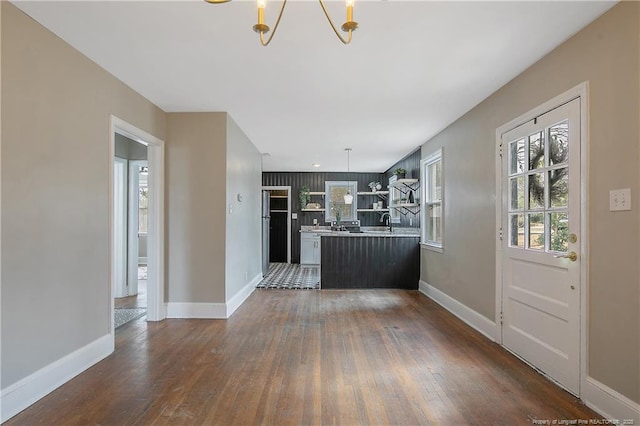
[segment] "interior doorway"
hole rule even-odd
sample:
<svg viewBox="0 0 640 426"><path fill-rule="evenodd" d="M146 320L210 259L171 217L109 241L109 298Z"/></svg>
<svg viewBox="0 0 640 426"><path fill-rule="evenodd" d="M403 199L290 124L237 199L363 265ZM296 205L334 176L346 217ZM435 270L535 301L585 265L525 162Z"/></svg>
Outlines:
<svg viewBox="0 0 640 426"><path fill-rule="evenodd" d="M146 308L147 321L159 321L166 317L164 304L164 142L120 119L112 116L109 153L111 166L110 173L111 251L111 278L110 282L111 330L113 337L116 324L115 317L116 297L121 296L124 306L131 308Z"/></svg>
<svg viewBox="0 0 640 426"><path fill-rule="evenodd" d="M147 282L148 198L148 177L149 171L147 158L148 152L147 146L116 132L115 137L114 177L114 231L116 236L114 248L115 273L114 302L114 328L116 329L131 321L142 318L146 315L147 302Z"/></svg>
<svg viewBox="0 0 640 426"><path fill-rule="evenodd" d="M268 258L270 263L291 263L291 186L263 186L263 190L268 192L270 201L269 206L270 226L268 239L269 241L269 254Z"/></svg>

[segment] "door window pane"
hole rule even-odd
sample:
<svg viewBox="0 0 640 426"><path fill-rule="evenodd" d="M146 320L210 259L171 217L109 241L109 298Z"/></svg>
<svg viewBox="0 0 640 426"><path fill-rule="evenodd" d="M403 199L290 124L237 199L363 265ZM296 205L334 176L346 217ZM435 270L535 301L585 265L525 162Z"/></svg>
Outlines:
<svg viewBox="0 0 640 426"><path fill-rule="evenodd" d="M528 248L536 250L545 250L544 213L534 213L528 215L528 223L529 237Z"/></svg>
<svg viewBox="0 0 640 426"><path fill-rule="evenodd" d="M510 201L511 210L520 210L524 209L524 176L521 175L510 179L510 193L511 203Z"/></svg>
<svg viewBox="0 0 640 426"><path fill-rule="evenodd" d="M521 139L510 143L509 153L510 169L510 174L520 173L524 172L524 139Z"/></svg>
<svg viewBox="0 0 640 426"><path fill-rule="evenodd" d="M528 175L529 191L529 209L533 209L544 208L544 173L537 173Z"/></svg>
<svg viewBox="0 0 640 426"><path fill-rule="evenodd" d="M525 247L524 243L525 239L524 233L525 229L524 224L524 214L511 214L510 217L509 240L511 247L523 248Z"/></svg>
<svg viewBox="0 0 640 426"><path fill-rule="evenodd" d="M566 120L549 128L549 151L550 165L553 165L567 162L569 146L568 142L568 121Z"/></svg>
<svg viewBox="0 0 640 426"><path fill-rule="evenodd" d="M550 226L550 245L549 250L557 252L568 252L568 244L567 240L568 234L568 216L567 212L554 212L548 214L548 219Z"/></svg>
<svg viewBox="0 0 640 426"><path fill-rule="evenodd" d="M548 173L549 179L549 207L555 208L562 207L566 207L568 204L568 168L562 168L549 171Z"/></svg>
<svg viewBox="0 0 640 426"><path fill-rule="evenodd" d="M529 137L529 170L533 170L541 168L545 166L544 157L544 131L539 132L530 136Z"/></svg>

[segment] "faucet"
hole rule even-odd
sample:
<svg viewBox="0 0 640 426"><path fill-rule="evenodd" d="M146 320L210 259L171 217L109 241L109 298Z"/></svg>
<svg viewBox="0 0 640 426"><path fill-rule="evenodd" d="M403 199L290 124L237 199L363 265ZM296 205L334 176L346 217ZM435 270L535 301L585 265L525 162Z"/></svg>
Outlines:
<svg viewBox="0 0 640 426"><path fill-rule="evenodd" d="M385 217L385 215L387 219L386 224L389 228L389 231L391 234L392 230L392 223L391 219L390 214L389 212L386 212L381 215L380 222L384 222Z"/></svg>

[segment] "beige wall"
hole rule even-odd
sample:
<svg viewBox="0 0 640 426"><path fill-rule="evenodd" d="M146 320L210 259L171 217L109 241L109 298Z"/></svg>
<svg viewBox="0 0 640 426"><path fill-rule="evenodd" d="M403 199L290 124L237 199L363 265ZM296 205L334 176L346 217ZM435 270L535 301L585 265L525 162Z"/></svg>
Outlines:
<svg viewBox="0 0 640 426"><path fill-rule="evenodd" d="M103 336L110 332L109 299L109 202L108 195L110 114L114 115L163 140L166 114L4 0L2 7L2 152L2 246L12 248L2 253L1 347L2 369L1 388L6 387Z"/></svg>
<svg viewBox="0 0 640 426"><path fill-rule="evenodd" d="M588 299L588 375L636 402L640 402L640 277L639 269L640 207L639 98L640 3L622 2L495 93L423 146L423 157L443 145L445 169L445 254L422 250L422 279L490 319L494 319L495 291L495 129L500 126L584 81L588 81L590 90L588 205L589 223L588 233L590 253ZM628 187L632 189L632 212L609 212L609 190Z"/></svg>
<svg viewBox="0 0 640 426"><path fill-rule="evenodd" d="M225 285L226 301L230 300L252 280L261 274L261 205L262 169L261 154L231 117L227 115L227 128L226 205L226 274ZM242 195L242 202L238 201L238 194ZM233 208L233 213L229 213L229 206Z"/></svg>
<svg viewBox="0 0 640 426"><path fill-rule="evenodd" d="M166 239L165 243L166 251L167 302L182 303L225 303L225 277L226 163L226 135L227 113L168 113L167 118L166 153Z"/></svg>

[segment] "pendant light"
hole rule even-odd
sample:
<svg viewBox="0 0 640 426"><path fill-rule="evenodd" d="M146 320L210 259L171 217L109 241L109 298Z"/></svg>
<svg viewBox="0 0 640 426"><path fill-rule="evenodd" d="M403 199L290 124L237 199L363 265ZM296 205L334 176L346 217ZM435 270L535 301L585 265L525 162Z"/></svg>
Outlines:
<svg viewBox="0 0 640 426"><path fill-rule="evenodd" d="M350 189L348 189L346 194L344 196L344 203L350 206L353 202L353 196L350 191ZM353 150L350 148L346 148L348 164L347 171L350 172L350 152Z"/></svg>

